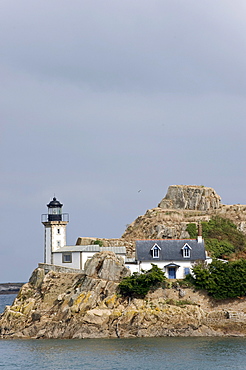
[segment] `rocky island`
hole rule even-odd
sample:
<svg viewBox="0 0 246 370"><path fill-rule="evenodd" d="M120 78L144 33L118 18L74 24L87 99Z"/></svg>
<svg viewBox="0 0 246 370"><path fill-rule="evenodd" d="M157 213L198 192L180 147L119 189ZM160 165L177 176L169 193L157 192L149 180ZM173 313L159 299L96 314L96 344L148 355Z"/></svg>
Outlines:
<svg viewBox="0 0 246 370"><path fill-rule="evenodd" d="M122 278L129 275L129 270L124 266L123 259L115 256L112 252L103 252L96 254L86 264L84 274L59 273L51 271L46 274L39 268L34 271L28 283L24 285L11 307L6 307L5 311L0 318L0 338L107 338L170 336L244 336L246 332L246 298L216 301L208 297L205 292L182 288L174 284L152 291L143 299L129 299L117 296L117 287Z"/></svg>
<svg viewBox="0 0 246 370"><path fill-rule="evenodd" d="M172 336L246 336L246 297L217 300L212 298L204 291L186 287L179 282L167 280L164 286L153 289L146 295L144 299L119 296L118 285L123 278L129 276L130 272L125 266L122 258L107 250L107 244L114 245L125 244L128 257L134 256L134 244L136 239L158 239L173 238L182 239L190 237L187 230L187 224L208 221L215 216L224 217L234 222L238 229L246 234L246 205L222 205L220 196L211 188L200 186L173 185L169 187L168 191L157 207L147 211L144 216L139 216L127 229L121 238L116 240L105 239L99 240L106 249L86 261L83 272L79 273L48 271L42 268L35 269L28 283L23 285L12 306L7 306L4 312L0 317L0 338L108 338ZM77 245L88 244L90 238L78 238Z"/></svg>

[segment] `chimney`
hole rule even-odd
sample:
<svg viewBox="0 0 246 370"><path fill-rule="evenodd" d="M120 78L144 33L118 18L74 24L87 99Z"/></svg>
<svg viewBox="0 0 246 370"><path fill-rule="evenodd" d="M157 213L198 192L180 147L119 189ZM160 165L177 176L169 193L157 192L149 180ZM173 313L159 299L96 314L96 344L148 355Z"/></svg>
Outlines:
<svg viewBox="0 0 246 370"><path fill-rule="evenodd" d="M202 226L200 220L198 223L198 232L197 241L198 243L202 243L203 240L202 235Z"/></svg>

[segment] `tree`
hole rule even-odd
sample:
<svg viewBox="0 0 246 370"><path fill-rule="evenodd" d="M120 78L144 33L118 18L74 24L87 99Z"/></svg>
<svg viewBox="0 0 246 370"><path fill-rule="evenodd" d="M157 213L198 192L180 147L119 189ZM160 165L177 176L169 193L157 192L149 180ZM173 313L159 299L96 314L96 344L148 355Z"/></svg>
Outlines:
<svg viewBox="0 0 246 370"><path fill-rule="evenodd" d="M161 283L165 281L166 278L163 271L156 265L152 264L152 268L147 271L143 271L143 273L134 273L130 276L123 279L120 283L118 288L120 293L122 296L133 297L133 296L138 297L144 297L148 292L152 288L157 286Z"/></svg>

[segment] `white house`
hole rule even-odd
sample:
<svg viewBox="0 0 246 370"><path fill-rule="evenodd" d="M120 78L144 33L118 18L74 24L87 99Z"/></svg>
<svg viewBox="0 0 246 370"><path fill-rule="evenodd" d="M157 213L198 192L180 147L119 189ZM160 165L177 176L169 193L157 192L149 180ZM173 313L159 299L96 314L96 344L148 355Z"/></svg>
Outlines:
<svg viewBox="0 0 246 370"><path fill-rule="evenodd" d="M170 239L154 240L136 240L136 263L137 261L139 271L144 270L148 270L151 268L151 264L155 264L164 271L167 278L172 279L183 279L186 275L190 273L193 263L198 260L203 261L211 262L211 259L207 257L205 250L204 242L200 235L197 239L180 239L174 240Z"/></svg>
<svg viewBox="0 0 246 370"><path fill-rule="evenodd" d="M126 247L103 247L96 245L76 246L65 246L53 252L53 261L54 265L63 266L63 267L79 269L83 270L86 261L91 258L95 253L103 251L111 251L120 256L125 260L126 251Z"/></svg>

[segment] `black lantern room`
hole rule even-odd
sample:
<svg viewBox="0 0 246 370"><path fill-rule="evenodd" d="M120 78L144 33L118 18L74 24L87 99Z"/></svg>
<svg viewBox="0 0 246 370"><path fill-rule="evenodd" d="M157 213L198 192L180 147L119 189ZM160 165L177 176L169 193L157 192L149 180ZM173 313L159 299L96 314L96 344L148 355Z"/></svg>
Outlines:
<svg viewBox="0 0 246 370"><path fill-rule="evenodd" d="M47 204L48 210L48 221L62 221L62 208L63 204L62 204L54 197L52 201L51 200L49 204Z"/></svg>

